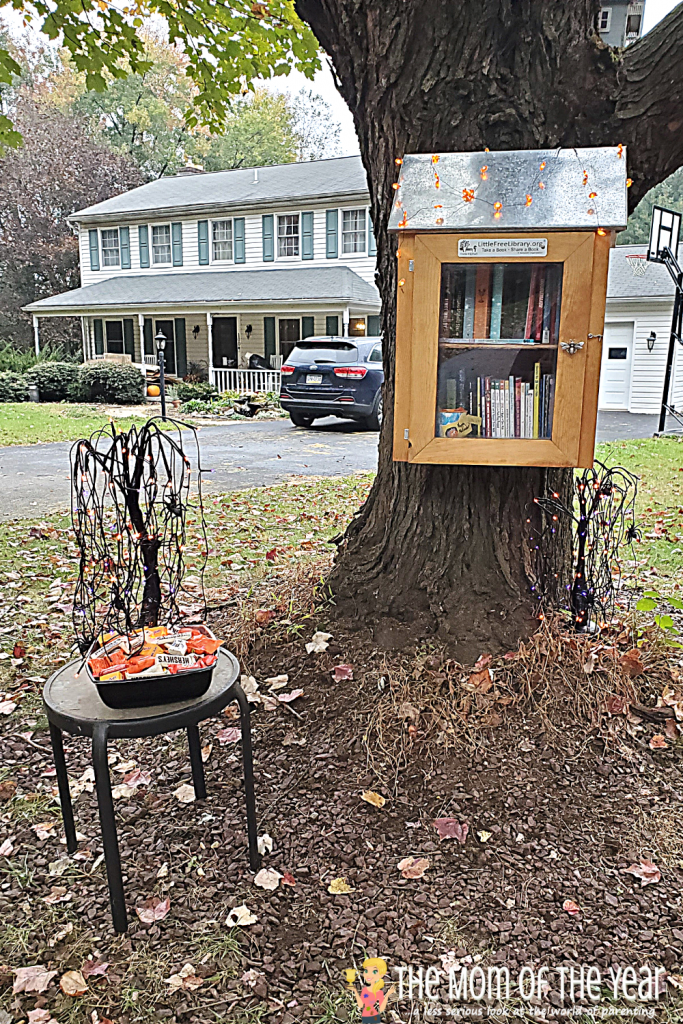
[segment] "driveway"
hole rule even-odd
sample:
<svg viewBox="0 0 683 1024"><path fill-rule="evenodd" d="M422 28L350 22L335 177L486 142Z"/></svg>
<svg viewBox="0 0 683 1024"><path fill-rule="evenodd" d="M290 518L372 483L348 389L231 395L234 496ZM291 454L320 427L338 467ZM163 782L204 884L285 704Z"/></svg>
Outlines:
<svg viewBox="0 0 683 1024"><path fill-rule="evenodd" d="M219 492L272 484L303 476L338 476L376 469L378 433L364 431L352 422L330 418L316 421L312 429L295 428L288 420L231 423L200 428L203 468L210 471L204 477L205 490ZM70 499L69 458L70 442L0 448L0 521L39 516L55 509L68 507ZM602 441L651 437L657 426L658 416L611 412L599 414L597 440Z"/></svg>

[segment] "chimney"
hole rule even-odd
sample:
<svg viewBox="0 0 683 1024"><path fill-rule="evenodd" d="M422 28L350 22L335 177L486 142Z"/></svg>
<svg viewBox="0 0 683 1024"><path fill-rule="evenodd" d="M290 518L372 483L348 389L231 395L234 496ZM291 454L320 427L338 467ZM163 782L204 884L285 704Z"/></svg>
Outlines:
<svg viewBox="0 0 683 1024"><path fill-rule="evenodd" d="M186 176L200 174L204 173L204 168L188 164L177 171L176 176Z"/></svg>

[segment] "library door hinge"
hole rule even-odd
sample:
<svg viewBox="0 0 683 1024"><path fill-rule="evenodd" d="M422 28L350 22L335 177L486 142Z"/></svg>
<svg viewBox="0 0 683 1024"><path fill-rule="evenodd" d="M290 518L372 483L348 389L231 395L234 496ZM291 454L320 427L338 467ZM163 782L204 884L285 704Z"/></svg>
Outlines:
<svg viewBox="0 0 683 1024"><path fill-rule="evenodd" d="M577 342L573 340L568 341L570 342L561 342L560 347L570 355L572 355L584 348L584 342Z"/></svg>
<svg viewBox="0 0 683 1024"><path fill-rule="evenodd" d="M408 264L408 268L409 272L413 272L414 270L414 259L409 259Z"/></svg>
<svg viewBox="0 0 683 1024"><path fill-rule="evenodd" d="M404 439L407 440L409 439L409 429L407 428L405 429L404 430Z"/></svg>

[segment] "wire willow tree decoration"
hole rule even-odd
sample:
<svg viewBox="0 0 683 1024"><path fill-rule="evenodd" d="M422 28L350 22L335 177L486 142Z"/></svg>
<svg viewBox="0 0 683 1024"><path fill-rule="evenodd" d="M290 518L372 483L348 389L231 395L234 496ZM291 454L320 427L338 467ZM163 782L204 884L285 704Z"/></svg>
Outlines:
<svg viewBox="0 0 683 1024"><path fill-rule="evenodd" d="M79 577L74 596L73 620L78 646L83 655L106 633L137 634L133 647L143 645L142 626L175 625L182 617L181 599L186 593L183 586L186 568L185 553L189 525L193 519L200 532L202 552L198 567L204 616L206 611L203 577L208 551L202 501L198 437L193 427L166 419L163 430L157 417L126 432L118 432L113 424L74 444L71 450L72 521L80 554ZM192 493L192 467L183 445L183 437L191 437L196 459L196 487Z"/></svg>
<svg viewBox="0 0 683 1024"><path fill-rule="evenodd" d="M556 532L560 519L571 521L573 538L572 581L565 586L569 593L569 607L576 631L590 631L613 617L616 593L620 589L621 577L620 551L625 543L631 544L639 538L635 520L635 504L638 478L620 466L609 468L596 460L593 467L574 476L573 501L571 508L557 492L534 500L546 517L544 528Z"/></svg>

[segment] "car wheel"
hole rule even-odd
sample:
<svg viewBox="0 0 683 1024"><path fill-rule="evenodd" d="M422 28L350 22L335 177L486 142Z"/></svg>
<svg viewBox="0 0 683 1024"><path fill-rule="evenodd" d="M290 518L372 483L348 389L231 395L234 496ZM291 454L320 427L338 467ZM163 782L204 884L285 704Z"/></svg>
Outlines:
<svg viewBox="0 0 683 1024"><path fill-rule="evenodd" d="M379 390L374 405L373 411L366 420L365 423L367 429L373 431L379 431L381 428L383 417L383 402L381 390Z"/></svg>
<svg viewBox="0 0 683 1024"><path fill-rule="evenodd" d="M307 428L311 427L315 417L298 412L291 411L290 416L291 422L296 426Z"/></svg>

